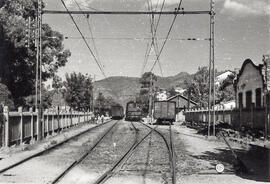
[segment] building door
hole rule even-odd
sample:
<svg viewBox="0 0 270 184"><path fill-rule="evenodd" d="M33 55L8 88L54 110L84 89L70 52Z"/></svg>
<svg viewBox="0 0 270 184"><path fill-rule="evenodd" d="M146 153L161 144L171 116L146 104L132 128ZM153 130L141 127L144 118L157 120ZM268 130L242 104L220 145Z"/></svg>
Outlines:
<svg viewBox="0 0 270 184"><path fill-rule="evenodd" d="M261 88L257 88L256 91L256 107L261 107Z"/></svg>
<svg viewBox="0 0 270 184"><path fill-rule="evenodd" d="M239 108L243 108L243 95L244 94L240 93L238 95L238 99L239 105L238 103L239 107Z"/></svg>
<svg viewBox="0 0 270 184"><path fill-rule="evenodd" d="M252 91L247 91L246 94L246 108L251 108L252 102Z"/></svg>

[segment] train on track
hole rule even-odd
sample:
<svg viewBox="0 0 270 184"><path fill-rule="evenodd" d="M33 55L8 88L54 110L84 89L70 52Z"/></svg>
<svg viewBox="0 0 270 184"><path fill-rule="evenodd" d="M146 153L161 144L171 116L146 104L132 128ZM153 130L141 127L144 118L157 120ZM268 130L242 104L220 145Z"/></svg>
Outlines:
<svg viewBox="0 0 270 184"><path fill-rule="evenodd" d="M171 123L175 122L176 116L176 102L168 101L155 101L154 104L154 113L153 115L156 120L156 123L159 124L173 124Z"/></svg>
<svg viewBox="0 0 270 184"><path fill-rule="evenodd" d="M125 120L128 121L140 121L142 118L142 112L137 103L132 101L131 101L127 103L126 108L126 115Z"/></svg>
<svg viewBox="0 0 270 184"><path fill-rule="evenodd" d="M112 106L111 107L111 111L112 119L117 120L122 119L124 116L124 108L120 105L114 105Z"/></svg>

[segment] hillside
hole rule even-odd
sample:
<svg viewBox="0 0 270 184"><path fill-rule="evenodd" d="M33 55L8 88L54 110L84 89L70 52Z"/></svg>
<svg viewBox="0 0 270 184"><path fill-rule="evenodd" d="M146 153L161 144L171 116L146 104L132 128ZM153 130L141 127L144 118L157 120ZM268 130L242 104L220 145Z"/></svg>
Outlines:
<svg viewBox="0 0 270 184"><path fill-rule="evenodd" d="M94 84L94 95L97 96L98 92L99 92L103 93L105 97L111 97L116 100L123 105L124 105L130 100L134 99L134 97L139 91L141 86L139 82L139 78L133 77L124 77L118 76L116 77L111 77L98 81L97 80ZM192 76L186 72L182 72L174 76L164 77L162 77L158 76L158 79L155 85L161 88L169 88L173 86L177 87L175 86L184 87L184 81Z"/></svg>

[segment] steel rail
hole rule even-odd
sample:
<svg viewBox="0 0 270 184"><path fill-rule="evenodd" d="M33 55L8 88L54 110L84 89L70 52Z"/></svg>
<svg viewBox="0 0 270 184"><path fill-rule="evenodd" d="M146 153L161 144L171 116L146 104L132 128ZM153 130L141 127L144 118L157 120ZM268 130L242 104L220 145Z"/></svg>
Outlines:
<svg viewBox="0 0 270 184"><path fill-rule="evenodd" d="M44 150L38 152L23 159L15 163L4 168L0 170L0 174L5 172L24 163L24 162L29 161L29 160L42 155L45 153L50 151L68 142L73 139L78 137L82 135L99 127L103 125L107 124L113 120L110 120L102 124L100 124L94 127L92 127L71 137L52 146Z"/></svg>
<svg viewBox="0 0 270 184"><path fill-rule="evenodd" d="M96 180L97 181L93 183L95 184L99 184L103 183L112 176L114 170L125 163L128 159L135 151L138 146L153 132L155 128L153 129L152 129L138 142L135 140L133 144L127 152L117 161L114 165Z"/></svg>
<svg viewBox="0 0 270 184"><path fill-rule="evenodd" d="M176 183L175 166L175 161L173 151L174 150L170 148L174 148L170 145L172 142L169 144L167 140L163 134L157 130L150 126L142 122L139 122L142 124L156 132L157 134L161 136L165 143L169 153L170 164L171 168L172 176L172 183L174 184Z"/></svg>
<svg viewBox="0 0 270 184"><path fill-rule="evenodd" d="M76 160L71 164L62 172L51 182L53 184L58 183L61 179L62 178L73 168L86 158L93 149L96 148L96 147L103 139L116 125L120 120L116 121L101 137L101 138L98 139L92 147L88 150L77 160Z"/></svg>
<svg viewBox="0 0 270 184"><path fill-rule="evenodd" d="M213 13L210 11L181 11L183 10L177 11L69 11L69 13L65 11L57 10L43 10L42 13L45 14L82 14L86 14L105 15L156 15L171 15L180 14L184 15L186 14L193 15L206 14L210 15Z"/></svg>

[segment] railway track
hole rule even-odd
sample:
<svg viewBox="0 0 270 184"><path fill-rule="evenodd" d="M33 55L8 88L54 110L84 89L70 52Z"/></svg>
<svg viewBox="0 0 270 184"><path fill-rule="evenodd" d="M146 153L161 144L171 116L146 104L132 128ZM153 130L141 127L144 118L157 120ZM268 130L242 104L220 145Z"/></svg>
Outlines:
<svg viewBox="0 0 270 184"><path fill-rule="evenodd" d="M150 131L145 135L136 143L134 142L133 146L117 161L115 165L104 173L94 184L100 184L105 182L109 180L109 178L113 176L115 174L115 170L118 168L122 167L134 153L135 152L137 147L149 136L154 132L163 139L164 142L168 151L170 165L171 171L171 180L173 184L177 183L176 182L176 166L175 164L176 162L174 150L173 138L171 126L170 124L169 131L170 133L168 138L170 139L168 141L165 136L164 134L157 130L158 126L152 127L141 122L138 122L141 124L146 127L150 129ZM132 124L134 127L133 123Z"/></svg>
<svg viewBox="0 0 270 184"><path fill-rule="evenodd" d="M117 121L106 131L105 132L94 144L92 147L91 147L81 156L71 164L62 172L51 182L53 184L58 183L60 180L62 178L73 168L84 160L96 147L104 138L116 125L120 120Z"/></svg>
<svg viewBox="0 0 270 184"><path fill-rule="evenodd" d="M80 137L85 135L86 134L104 126L108 124L114 120L110 120L101 124L99 124L86 130L75 135L65 140L51 146L50 147L36 153L21 160L7 167L0 170L0 174L6 175L3 173L6 173L5 172L15 168L19 167L23 164L30 161L31 160L35 158L37 158L45 154L47 154L55 150L56 150L62 146L66 145L69 142L75 140ZM113 124L113 125L114 126L116 123ZM74 162L73 164L75 164Z"/></svg>
<svg viewBox="0 0 270 184"><path fill-rule="evenodd" d="M137 129L131 121L131 123L136 132L135 140L130 148L116 163L102 175L93 183L96 184L100 184L106 182L109 178L113 176L115 170L122 167L126 162L130 156L134 153L137 147L155 130L155 128L150 131L139 140L138 139L138 133Z"/></svg>
<svg viewBox="0 0 270 184"><path fill-rule="evenodd" d="M157 130L157 127L158 125L154 128L142 122L140 122L140 123L149 128L158 134L163 140L166 145L167 149L168 149L169 157L170 161L171 173L172 184L175 184L176 182L176 159L174 150L173 137L171 126L171 123L169 126L169 142L166 138L161 132Z"/></svg>
<svg viewBox="0 0 270 184"><path fill-rule="evenodd" d="M129 159L134 153L137 147L150 135L154 132L161 136L165 143L169 153L170 165L172 172L172 178L173 184L175 183L175 167L174 160L172 135L170 133L170 142L167 141L164 135L160 131L156 130L158 126L154 127L151 127L147 125L142 123L142 124L150 129L150 131L147 130L140 134L138 129L133 122L130 122L131 127L130 131L131 130L135 132L134 141L129 137L130 140L126 146L121 146L127 150L123 155L118 153L118 157L112 165L108 167L106 166L108 169L99 177L93 182L96 184L103 183L109 180L113 176L117 173L117 170L122 168ZM89 158L88 155L95 149L102 141L109 134L119 121L116 121L106 129L106 131L103 130L102 136L99 135L94 142L91 147L87 146L85 148L79 155L82 155L77 158L77 155L67 162L71 163L66 166L55 178L55 174L49 177L54 179L49 181L49 183L57 183L61 181L65 183L65 180L69 181L69 177L66 178L66 175L74 168L87 158ZM31 158L37 157L45 153L53 150L57 148L67 142L85 133L95 129L98 127L102 127L102 125L109 123L110 121L92 128L78 135L74 136L70 139L53 146L47 150ZM18 166L24 162L22 162L7 169L7 170L12 168ZM46 158L49 158L54 155L48 154L50 155L46 155ZM85 161L83 165L89 168L89 164L85 165ZM91 153L91 157L98 159ZM111 137L108 136L108 141L104 141L107 143ZM121 145L121 141L117 144ZM102 149L102 145L98 147ZM30 160L30 158L24 161ZM76 169L74 172L76 173ZM170 130L171 133L171 127ZM73 150L73 148L70 149Z"/></svg>
<svg viewBox="0 0 270 184"><path fill-rule="evenodd" d="M94 150L94 149L98 147L98 146L111 131L113 128L119 121L118 121L100 137L91 148L90 148L81 156L72 163L63 171L50 183L54 184L60 182L70 171L88 157L87 156ZM109 169L96 180L95 183L101 183L107 180L112 175L113 171L119 167L123 162L124 158L128 157L130 151L132 151L138 141L138 130L132 122L131 121L132 128L135 132L135 136L134 141L132 145L128 151L122 156L120 160L119 160ZM88 166L89 168L89 165Z"/></svg>

